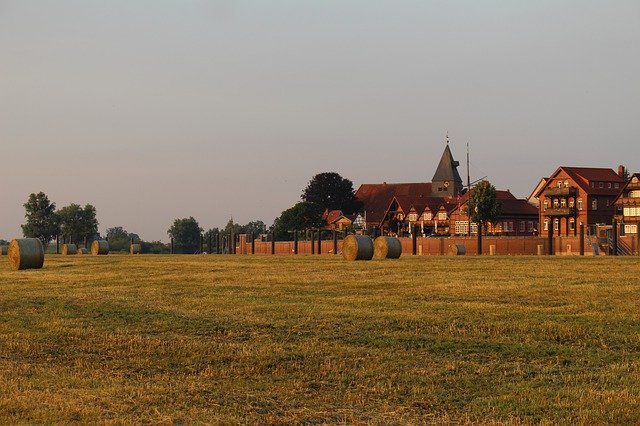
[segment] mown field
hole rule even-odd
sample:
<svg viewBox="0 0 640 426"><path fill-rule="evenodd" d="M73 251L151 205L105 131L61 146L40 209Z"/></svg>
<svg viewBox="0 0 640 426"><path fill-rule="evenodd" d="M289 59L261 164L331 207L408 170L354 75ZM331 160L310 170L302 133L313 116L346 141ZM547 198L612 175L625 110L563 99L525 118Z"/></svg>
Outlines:
<svg viewBox="0 0 640 426"><path fill-rule="evenodd" d="M436 257L404 258L398 261L344 262L339 257L139 256L110 255L103 257L74 257L48 256L43 270L11 272L5 258L0 258L0 423L142 423L188 424L209 423L364 423L371 424L444 423L525 423L640 424L640 258Z"/></svg>

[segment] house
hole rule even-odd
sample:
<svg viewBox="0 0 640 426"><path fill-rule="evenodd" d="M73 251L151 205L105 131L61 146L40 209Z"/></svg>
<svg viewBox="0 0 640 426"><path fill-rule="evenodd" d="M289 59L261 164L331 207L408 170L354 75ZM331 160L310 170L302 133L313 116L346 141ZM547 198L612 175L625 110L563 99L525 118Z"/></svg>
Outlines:
<svg viewBox="0 0 640 426"><path fill-rule="evenodd" d="M336 230L341 231L351 226L354 220L343 214L341 210L332 210L326 209L322 217L326 222L325 229L332 230Z"/></svg>
<svg viewBox="0 0 640 426"><path fill-rule="evenodd" d="M608 168L593 168L560 166L533 195L540 200L539 211L539 220L542 225L541 233L546 234L550 225L556 235L577 235L577 231L580 224L588 225L590 234L594 234L596 225L603 224L610 224L614 215L614 202L625 182L621 175Z"/></svg>
<svg viewBox="0 0 640 426"><path fill-rule="evenodd" d="M614 201L616 208L616 212L615 217L619 222L624 224L624 230L625 234L638 234L638 226L640 223L640 173L634 173L628 180Z"/></svg>
<svg viewBox="0 0 640 426"><path fill-rule="evenodd" d="M499 218L495 223L488 223L485 229L486 233L494 235L507 236L533 236L538 234L538 209L530 204L527 199L518 199L508 190L496 190L496 198L501 206ZM467 207L469 199L468 194L465 194L461 197L459 205L450 213L453 225L451 235L477 235L477 225L471 222L471 229L469 229L469 217L467 213Z"/></svg>
<svg viewBox="0 0 640 426"><path fill-rule="evenodd" d="M417 225L419 235L469 235L469 221L464 210L468 198L458 171L459 163L454 159L447 143L431 182L366 184L361 185L356 192L356 196L363 204L363 211L358 215L364 219L364 228L377 228L384 234L404 235L413 231ZM499 223L489 225L488 229L490 233L501 235L534 235L538 228L538 210L523 199L518 199L508 191L497 191L497 196L502 205L503 214ZM477 231L472 223L472 234Z"/></svg>
<svg viewBox="0 0 640 426"><path fill-rule="evenodd" d="M362 184L356 192L356 198L361 201L363 206L359 216L364 219L363 227L367 229L374 228L378 229L383 233L402 234L413 229L411 225L420 224L422 234L449 234L449 216L463 192L462 180L457 170L459 163L454 160L448 143L441 157L438 166L431 182L401 183Z"/></svg>

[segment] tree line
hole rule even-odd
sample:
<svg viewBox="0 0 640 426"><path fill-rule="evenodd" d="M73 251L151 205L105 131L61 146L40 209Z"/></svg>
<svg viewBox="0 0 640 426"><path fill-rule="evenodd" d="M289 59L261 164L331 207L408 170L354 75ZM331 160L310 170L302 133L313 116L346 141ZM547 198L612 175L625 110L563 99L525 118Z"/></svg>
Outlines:
<svg viewBox="0 0 640 426"><path fill-rule="evenodd" d="M199 251L203 242L218 241L221 234L230 235L232 231L234 235L245 234L257 237L269 233L277 240L284 241L293 239L292 232L323 228L327 224L323 217L325 210L340 210L344 214L356 213L363 207L356 197L352 181L334 172L325 172L314 175L300 195L301 201L282 212L269 227L260 220L251 221L244 225L239 224L230 219L224 228L213 228L205 231L193 217L176 219L166 232L172 239L174 253L195 253ZM24 236L39 238L46 247L56 236L67 242L81 243L100 238L95 207L88 203L83 207L73 203L58 210L55 203L50 201L45 193L31 194L24 205L26 222L22 227ZM472 191L470 202L471 220L482 225L494 221L499 212L499 205L496 201L495 188L486 181L481 181ZM130 243L141 244L143 253L169 253L170 247L160 241L145 242L137 234L129 232L122 227L114 227L106 230L104 238L109 239L111 251L127 251Z"/></svg>

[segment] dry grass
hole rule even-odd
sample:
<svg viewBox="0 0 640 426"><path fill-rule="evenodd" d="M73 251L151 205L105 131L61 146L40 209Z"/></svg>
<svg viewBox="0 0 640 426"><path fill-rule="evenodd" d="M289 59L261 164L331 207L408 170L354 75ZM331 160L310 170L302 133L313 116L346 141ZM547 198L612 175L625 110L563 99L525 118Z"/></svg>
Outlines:
<svg viewBox="0 0 640 426"><path fill-rule="evenodd" d="M640 423L640 264L637 258L436 257L404 258L398 261L347 262L336 257L110 256L92 257L48 257L43 270L12 272L4 261L0 271L0 423L334 423L584 423Z"/></svg>

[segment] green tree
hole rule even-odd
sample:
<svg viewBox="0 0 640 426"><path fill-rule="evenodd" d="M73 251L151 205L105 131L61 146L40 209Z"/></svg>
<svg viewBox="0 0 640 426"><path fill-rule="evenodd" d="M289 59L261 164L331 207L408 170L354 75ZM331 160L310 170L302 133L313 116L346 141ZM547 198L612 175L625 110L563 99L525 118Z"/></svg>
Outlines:
<svg viewBox="0 0 640 426"><path fill-rule="evenodd" d="M497 199L495 187L488 180L483 180L472 188L467 209L471 222L475 222L478 226L478 255L482 254L482 235L484 227L488 222L494 223L500 214L501 210L501 205Z"/></svg>
<svg viewBox="0 0 640 426"><path fill-rule="evenodd" d="M96 218L96 208L87 203L84 208L77 204L73 203L60 209L58 213L60 220L60 227L61 235L68 241L76 243L83 242L85 238L92 241L98 233L98 222Z"/></svg>
<svg viewBox="0 0 640 426"><path fill-rule="evenodd" d="M142 240L138 235L134 233L130 233L123 228L118 226L106 229L106 236L109 242L110 251L128 251L132 239L135 244L142 244ZM144 250L141 251L145 252Z"/></svg>
<svg viewBox="0 0 640 426"><path fill-rule="evenodd" d="M342 210L343 213L350 214L360 209L363 204L355 198L355 194L352 181L343 177L337 173L333 172L325 172L316 175L311 179L301 196L302 201L315 203L330 210Z"/></svg>
<svg viewBox="0 0 640 426"><path fill-rule="evenodd" d="M292 237L290 231L322 228L326 225L326 221L322 217L324 212L324 208L318 204L310 202L301 202L282 212L280 216L275 220L272 229L277 240L290 240Z"/></svg>
<svg viewBox="0 0 640 426"><path fill-rule="evenodd" d="M190 254L197 253L200 248L200 237L203 230L200 227L198 223L193 217L189 217L189 218L175 219L173 224L167 231L168 235L174 239L174 251L177 253Z"/></svg>
<svg viewBox="0 0 640 426"><path fill-rule="evenodd" d="M51 203L48 198L42 191L37 194L33 193L29 196L28 200L24 205L26 213L25 212L26 223L21 226L24 236L30 238L39 238L42 242L45 248L49 243L59 232L59 218L55 211L56 207L55 203Z"/></svg>

